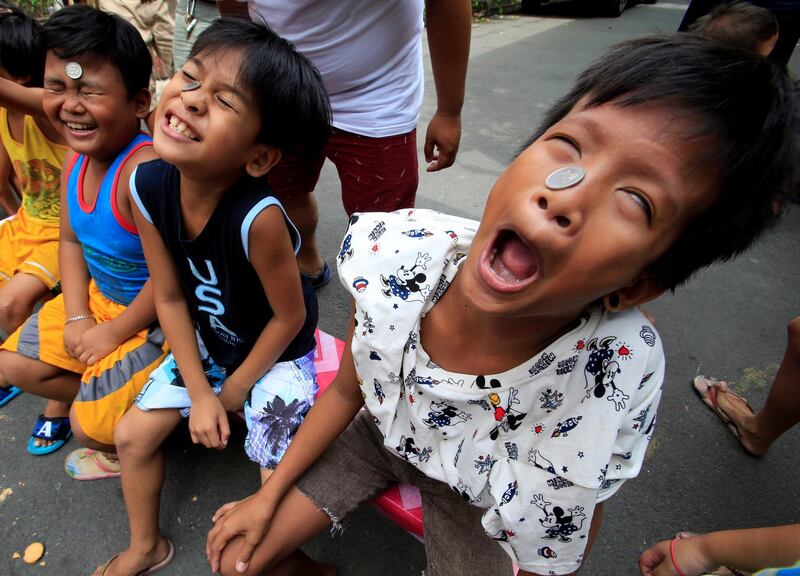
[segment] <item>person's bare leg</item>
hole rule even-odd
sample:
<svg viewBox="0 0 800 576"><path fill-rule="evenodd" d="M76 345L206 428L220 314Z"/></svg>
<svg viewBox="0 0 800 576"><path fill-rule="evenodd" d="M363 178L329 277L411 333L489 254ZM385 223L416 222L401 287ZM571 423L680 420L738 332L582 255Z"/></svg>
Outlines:
<svg viewBox="0 0 800 576"><path fill-rule="evenodd" d="M219 574L223 576L257 576L261 575L278 576L335 576L335 570L331 567L317 563L300 551L300 547L309 541L320 532L331 527L331 521L327 514L319 509L314 503L296 488L292 488L287 494L276 509L270 529L261 544L253 553L248 569L245 573L237 572L235 568L239 549L243 541L241 536L232 539L222 552Z"/></svg>
<svg viewBox="0 0 800 576"><path fill-rule="evenodd" d="M776 439L800 421L800 316L790 321L787 329L788 341L784 357L768 394L765 404L757 414L753 413L742 400L721 390L718 394L718 406L738 429L741 443L750 452L757 455L764 455Z"/></svg>
<svg viewBox="0 0 800 576"><path fill-rule="evenodd" d="M49 292L46 286L38 279L28 274L18 273L0 288L0 329L8 335L12 334L31 314L36 303L44 298ZM0 371L0 387L6 387L14 383L8 381ZM0 344L4 340L0 338Z"/></svg>
<svg viewBox="0 0 800 576"><path fill-rule="evenodd" d="M287 197L281 197L281 201L290 219L297 228L301 239L301 246L297 256L298 264L301 272L309 276L315 276L322 272L324 263L317 244L315 235L319 217L317 203L312 192L304 194L300 193Z"/></svg>
<svg viewBox="0 0 800 576"><path fill-rule="evenodd" d="M0 373L4 373L9 381L26 392L49 399L42 414L47 417L64 417L69 415L70 406L78 391L80 383L80 376L43 362L26 357L16 353L5 350L0 350ZM40 439L35 439L34 446L45 446L53 443Z"/></svg>
<svg viewBox="0 0 800 576"><path fill-rule="evenodd" d="M105 576L111 576L137 574L163 560L169 552L169 544L161 534L159 528L160 497L164 478L164 466L161 445L182 419L178 410L168 409L145 412L134 406L126 414L115 429L115 441L122 472L121 479L124 499L128 515L130 531L130 546L114 559L105 572Z"/></svg>

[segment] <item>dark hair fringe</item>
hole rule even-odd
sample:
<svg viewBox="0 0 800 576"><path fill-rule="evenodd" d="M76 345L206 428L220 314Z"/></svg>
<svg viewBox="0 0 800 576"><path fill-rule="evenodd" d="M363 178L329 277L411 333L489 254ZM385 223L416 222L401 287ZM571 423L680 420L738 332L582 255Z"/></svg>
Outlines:
<svg viewBox="0 0 800 576"><path fill-rule="evenodd" d="M63 59L89 54L108 59L118 71L124 83L128 97L132 98L148 87L152 68L152 58L139 32L130 24L117 15L101 11L82 4L76 4L64 8L53 14L42 27L39 35L40 43L45 50L53 51L58 57Z"/></svg>
<svg viewBox="0 0 800 576"><path fill-rule="evenodd" d="M239 18L219 18L200 34L190 53L189 58L222 50L233 49L241 50L242 54L237 83L253 96L259 111L261 127L257 140L275 147L285 154L315 154L325 145L330 131L330 109L328 95L318 71L308 59L297 51L290 42L280 37L266 25Z"/></svg>
<svg viewBox="0 0 800 576"><path fill-rule="evenodd" d="M774 220L774 205L797 188L797 134L798 122L797 89L784 69L763 57L698 35L682 33L641 38L619 44L582 73L573 89L549 110L541 127L524 147L528 146L564 117L581 101L588 107L611 104L624 107L658 103L671 108L691 125L693 133L688 137L708 140L702 154L694 161L694 169L718 175L717 197L713 205L690 221L678 239L647 271L662 287L673 289L688 280L694 272L716 261L725 261L746 250Z"/></svg>

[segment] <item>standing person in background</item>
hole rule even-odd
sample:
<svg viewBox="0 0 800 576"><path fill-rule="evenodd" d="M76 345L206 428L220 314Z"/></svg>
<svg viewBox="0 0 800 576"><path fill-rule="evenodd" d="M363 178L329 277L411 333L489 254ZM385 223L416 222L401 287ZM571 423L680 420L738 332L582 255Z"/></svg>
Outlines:
<svg viewBox="0 0 800 576"><path fill-rule="evenodd" d="M174 69L178 72L186 62L192 47L197 38L215 19L219 18L220 14L215 0L178 0L175 12L175 25L172 49ZM246 10L242 16L247 16Z"/></svg>
<svg viewBox="0 0 800 576"><path fill-rule="evenodd" d="M426 25L437 97L437 110L428 126L425 141L425 156L429 173L446 168L454 163L461 136L461 118L471 30L471 4L465 0L408 0L400 2L374 2L370 0L281 2L276 0L248 0L250 15L255 22L263 21L298 48L319 69L330 98L333 117L331 136L322 154L285 157L269 176L269 182L301 234L302 244L297 264L316 289L328 283L332 273L319 252L315 239L319 208L312 194L326 156L336 165L341 183L344 208L348 215L361 211L389 211L413 206L418 182L416 127L423 96L422 31ZM219 1L220 11L226 15L239 12L242 5L234 0Z"/></svg>
<svg viewBox="0 0 800 576"><path fill-rule="evenodd" d="M175 8L176 0L100 0L96 3L101 10L113 13L118 15L133 25L139 32L147 45L153 59L153 68L150 81L149 89L153 97L151 106L155 108L162 89L173 73L173 38L175 27Z"/></svg>

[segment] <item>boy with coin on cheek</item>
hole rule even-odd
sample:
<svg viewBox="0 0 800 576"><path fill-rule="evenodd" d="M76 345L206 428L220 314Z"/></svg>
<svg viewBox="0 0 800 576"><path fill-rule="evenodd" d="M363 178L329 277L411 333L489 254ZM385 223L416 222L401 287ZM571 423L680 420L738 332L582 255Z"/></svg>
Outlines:
<svg viewBox="0 0 800 576"><path fill-rule="evenodd" d="M324 574L324 570L300 552L298 548L323 529L336 529L355 508L397 482L414 483L421 491L429 576L512 575L515 563L523 576L577 573L598 533L603 503L639 472L654 426L665 370L660 337L636 307L685 282L698 269L746 249L766 225L773 196L794 183L797 117L794 89L788 75L766 59L687 35L646 38L621 44L584 72L571 92L551 109L541 128L493 186L480 223L424 210L354 215L339 255L339 275L355 300L355 311L341 368L331 387L317 400L278 467L256 494L218 509L205 547L212 569L223 574Z"/></svg>

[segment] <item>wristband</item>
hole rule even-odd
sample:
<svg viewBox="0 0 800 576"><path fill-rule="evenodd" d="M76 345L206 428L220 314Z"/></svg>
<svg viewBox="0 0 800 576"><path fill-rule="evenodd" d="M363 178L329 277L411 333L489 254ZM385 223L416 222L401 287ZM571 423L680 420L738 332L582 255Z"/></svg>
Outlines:
<svg viewBox="0 0 800 576"><path fill-rule="evenodd" d="M93 314L89 313L83 313L85 314L80 314L69 318L65 320L64 324L66 325L70 323L86 319L94 319L94 318Z"/></svg>
<svg viewBox="0 0 800 576"><path fill-rule="evenodd" d="M676 560L675 553L675 549L676 543L680 538L676 537L670 542L670 555L673 566L678 575L679 576L685 576L678 564Z"/></svg>

